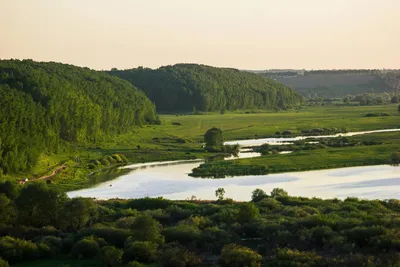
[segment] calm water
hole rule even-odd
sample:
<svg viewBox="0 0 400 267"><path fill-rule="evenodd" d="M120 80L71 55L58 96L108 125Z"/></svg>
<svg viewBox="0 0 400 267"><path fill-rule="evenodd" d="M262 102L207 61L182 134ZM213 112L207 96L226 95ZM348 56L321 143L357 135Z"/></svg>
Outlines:
<svg viewBox="0 0 400 267"><path fill-rule="evenodd" d="M400 199L400 168L387 165L345 168L336 169L255 176L248 176L220 179L209 179L193 178L188 176L192 169L199 166L203 161L199 160L175 161L136 164L124 167L124 169L131 169L130 173L125 174L114 180L102 183L96 187L67 193L71 197L92 197L100 199L117 198L126 198L153 197L162 196L169 199L182 199L189 198L193 195L200 199L215 199L214 191L219 187L225 187L226 197L230 197L236 200L250 200L252 191L256 188L260 188L267 192L277 187L284 188L290 195L310 197L333 198L343 198L351 196L369 199L388 199L393 198ZM238 143L243 146L255 145L278 142L276 137L267 139L247 140L229 142L233 144ZM400 131L400 129L385 130L342 134L347 136L380 132ZM258 157L259 153L250 152L244 149L240 154L240 158ZM279 141L291 141L304 139L310 137L298 137L287 139L280 138ZM314 138L323 138L321 135ZM226 160L234 159L230 157Z"/></svg>

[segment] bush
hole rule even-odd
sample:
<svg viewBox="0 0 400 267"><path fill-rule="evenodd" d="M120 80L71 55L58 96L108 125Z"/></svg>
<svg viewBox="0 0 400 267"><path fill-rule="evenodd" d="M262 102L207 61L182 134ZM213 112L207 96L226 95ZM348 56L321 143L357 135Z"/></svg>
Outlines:
<svg viewBox="0 0 400 267"><path fill-rule="evenodd" d="M122 255L123 255L123 251L120 249L115 248L117 247L111 246L106 246L102 248L101 253L101 258L104 264L104 266L109 267L111 267L118 266L121 261Z"/></svg>
<svg viewBox="0 0 400 267"><path fill-rule="evenodd" d="M179 122L172 122L172 125L179 126L182 124Z"/></svg>
<svg viewBox="0 0 400 267"><path fill-rule="evenodd" d="M136 241L134 242L127 242L127 245L125 246L124 253L124 259L127 261L136 260L142 262L148 263L156 261L157 257L157 244L152 242L146 241Z"/></svg>
<svg viewBox="0 0 400 267"><path fill-rule="evenodd" d="M116 221L116 227L119 228L127 229L131 229L133 224L134 224L136 217L131 216L129 217L125 217L121 218Z"/></svg>
<svg viewBox="0 0 400 267"><path fill-rule="evenodd" d="M144 267L146 266L136 261L132 261L128 263L128 267Z"/></svg>
<svg viewBox="0 0 400 267"><path fill-rule="evenodd" d="M115 154L113 156L112 154L112 158L117 162L120 163L123 161L119 154Z"/></svg>
<svg viewBox="0 0 400 267"><path fill-rule="evenodd" d="M4 260L1 258L0 259L0 267L9 267L9 266L8 262Z"/></svg>
<svg viewBox="0 0 400 267"><path fill-rule="evenodd" d="M203 266L201 259L197 255L183 247L179 245L173 243L169 243L160 254L160 266L167 267L184 267L188 266L193 267L198 267Z"/></svg>
<svg viewBox="0 0 400 267"><path fill-rule="evenodd" d="M112 164L105 158L104 158L100 160L100 163L104 166L109 166Z"/></svg>
<svg viewBox="0 0 400 267"><path fill-rule="evenodd" d="M106 159L112 164L114 164L118 162L111 156L107 156Z"/></svg>
<svg viewBox="0 0 400 267"><path fill-rule="evenodd" d="M128 160L126 156L122 154L119 154L120 157L123 162L128 162Z"/></svg>
<svg viewBox="0 0 400 267"><path fill-rule="evenodd" d="M242 267L246 266L251 267L261 267L262 256L257 253L249 248L240 246L235 244L231 244L223 247L221 252L220 265L223 267Z"/></svg>
<svg viewBox="0 0 400 267"><path fill-rule="evenodd" d="M45 244L50 250L53 254L56 254L62 251L63 247L63 243L61 238L53 236L42 236L44 237L40 237L37 239L37 243Z"/></svg>
<svg viewBox="0 0 400 267"><path fill-rule="evenodd" d="M96 167L96 165L92 163L90 163L87 165L88 169L95 169Z"/></svg>
<svg viewBox="0 0 400 267"><path fill-rule="evenodd" d="M0 257L6 260L10 261L27 260L32 259L38 256L38 249L37 245L30 241L25 240L11 237L10 236L0 237Z"/></svg>
<svg viewBox="0 0 400 267"><path fill-rule="evenodd" d="M77 259L81 259L86 258L88 259L97 257L98 256L100 251L100 247L98 243L95 239L91 238L84 238L76 243L73 247L71 252L71 256Z"/></svg>
<svg viewBox="0 0 400 267"><path fill-rule="evenodd" d="M88 228L81 230L78 234L78 236L84 237L93 236L104 239L108 244L118 247L122 248L123 247L126 240L130 235L130 231L124 229L120 229L108 227L103 227L99 228Z"/></svg>

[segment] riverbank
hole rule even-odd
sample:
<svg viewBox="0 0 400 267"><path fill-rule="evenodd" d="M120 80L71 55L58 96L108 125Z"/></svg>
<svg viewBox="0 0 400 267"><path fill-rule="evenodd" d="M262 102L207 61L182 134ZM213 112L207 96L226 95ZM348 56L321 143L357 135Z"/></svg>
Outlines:
<svg viewBox="0 0 400 267"><path fill-rule="evenodd" d="M400 151L400 133L395 132L391 133L378 133L358 136L348 137L349 142L362 143L371 140L383 142L378 145L369 145L347 146L335 148L329 147L306 150L295 151L289 154L271 154L259 157L233 160L229 161L213 161L205 163L193 169L190 176L194 177L213 178L223 178L235 176L256 175L315 170L340 168L344 167L367 166L374 165L391 164L391 154L396 151Z"/></svg>

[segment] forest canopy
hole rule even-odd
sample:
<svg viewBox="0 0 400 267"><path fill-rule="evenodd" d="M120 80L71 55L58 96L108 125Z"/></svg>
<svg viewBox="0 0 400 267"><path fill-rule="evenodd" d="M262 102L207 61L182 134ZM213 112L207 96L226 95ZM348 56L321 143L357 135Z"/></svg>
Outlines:
<svg viewBox="0 0 400 267"><path fill-rule="evenodd" d="M145 95L129 83L116 77L92 70L59 63L42 63L29 60L1 60L0 65L0 174L29 169L34 165L42 150L57 151L61 141L76 142L92 142L111 135L129 130L131 126L151 123L156 119L154 106Z"/></svg>
<svg viewBox="0 0 400 267"><path fill-rule="evenodd" d="M125 70L119 70L113 69L108 73L127 80L144 91L147 95L156 105L158 111L170 112L199 110L197 111L213 111L247 109L283 109L299 105L303 102L303 97L293 90L277 82L253 73L243 72L236 69L209 67L211 66L191 64L179 64L175 65L162 67L154 70L140 67L135 69Z"/></svg>

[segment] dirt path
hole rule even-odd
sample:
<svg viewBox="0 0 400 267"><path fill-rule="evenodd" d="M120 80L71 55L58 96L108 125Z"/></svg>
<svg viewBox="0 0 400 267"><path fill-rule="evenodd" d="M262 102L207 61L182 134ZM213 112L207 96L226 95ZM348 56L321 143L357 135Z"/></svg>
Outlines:
<svg viewBox="0 0 400 267"><path fill-rule="evenodd" d="M54 176L62 170L66 168L66 167L67 166L63 165L59 167L54 170L51 174L43 176L39 178L32 180L29 181L35 181L44 180L53 176Z"/></svg>

